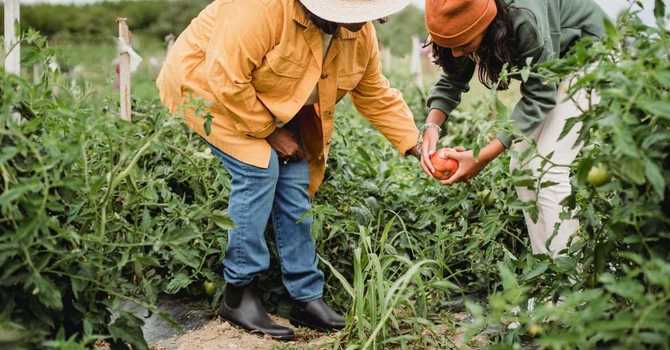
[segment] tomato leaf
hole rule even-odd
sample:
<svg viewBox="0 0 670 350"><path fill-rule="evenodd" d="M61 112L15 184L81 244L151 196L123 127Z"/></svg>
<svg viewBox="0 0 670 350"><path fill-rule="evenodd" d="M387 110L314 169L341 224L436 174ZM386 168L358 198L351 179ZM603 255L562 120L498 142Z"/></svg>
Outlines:
<svg viewBox="0 0 670 350"><path fill-rule="evenodd" d="M613 22L608 19L606 19L604 23L606 33L609 40L615 41L619 38L619 33L616 27Z"/></svg>
<svg viewBox="0 0 670 350"><path fill-rule="evenodd" d="M141 319L130 313L126 312L122 312L120 316L109 326L110 333L115 340L124 342L132 346L133 349L138 350L149 350L149 347L144 338L142 330L144 323Z"/></svg>
<svg viewBox="0 0 670 350"><path fill-rule="evenodd" d="M545 273L548 269L550 265L546 262L541 262L536 265L534 269L523 276L523 280L526 281L532 280L536 277L540 276Z"/></svg>
<svg viewBox="0 0 670 350"><path fill-rule="evenodd" d="M631 133L627 127L620 124L613 128L613 139L616 147L622 152L626 155L634 158L638 158L638 151L635 145L636 144Z"/></svg>
<svg viewBox="0 0 670 350"><path fill-rule="evenodd" d="M204 128L206 134L208 137L211 133L211 127L213 119L213 116L209 113L207 113L205 117Z"/></svg>
<svg viewBox="0 0 670 350"><path fill-rule="evenodd" d="M655 0L654 13L655 18L662 23L663 23L665 19L666 9L666 5L664 0Z"/></svg>
<svg viewBox="0 0 670 350"><path fill-rule="evenodd" d="M33 288L31 293L37 295L41 303L54 310L62 310L63 306L62 299L62 295L56 284L49 280L43 277L38 273L34 273L29 280L27 284L32 284Z"/></svg>
<svg viewBox="0 0 670 350"><path fill-rule="evenodd" d="M235 226L234 222L232 220L227 213L227 212L222 211L218 210L212 214L211 218L213 221L220 229L225 230L230 230L234 228Z"/></svg>
<svg viewBox="0 0 670 350"><path fill-rule="evenodd" d="M670 102L666 101L658 100L652 100L644 99L646 100L641 100L639 106L646 112L664 119L670 119Z"/></svg>
<svg viewBox="0 0 670 350"><path fill-rule="evenodd" d="M662 172L658 165L650 160L645 160L645 174L649 182L652 186L658 196L662 199L664 199L666 183Z"/></svg>
<svg viewBox="0 0 670 350"><path fill-rule="evenodd" d="M165 292L172 294L176 294L181 290L189 286L192 282L191 278L187 275L183 273L177 273L170 281L165 288Z"/></svg>
<svg viewBox="0 0 670 350"><path fill-rule="evenodd" d="M540 188L546 188L554 186L559 184L559 183L552 181L545 181L541 183Z"/></svg>
<svg viewBox="0 0 670 350"><path fill-rule="evenodd" d="M4 206L9 204L14 201L29 193L33 193L41 190L43 186L37 179L31 179L25 183L15 186L6 191L0 195L0 206Z"/></svg>

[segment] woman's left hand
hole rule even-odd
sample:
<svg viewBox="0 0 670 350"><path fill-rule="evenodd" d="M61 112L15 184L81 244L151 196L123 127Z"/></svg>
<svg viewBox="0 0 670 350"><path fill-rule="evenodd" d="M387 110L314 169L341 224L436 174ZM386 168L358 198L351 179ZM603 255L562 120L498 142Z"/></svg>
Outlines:
<svg viewBox="0 0 670 350"><path fill-rule="evenodd" d="M441 158L453 158L459 162L458 168L454 174L447 179L440 181L446 185L451 185L458 182L465 182L478 175L481 170L486 167L487 164L496 158L505 151L505 147L498 139L494 139L480 151L476 159L473 151L467 151L462 147L457 147L453 149L445 149L440 155Z"/></svg>
<svg viewBox="0 0 670 350"><path fill-rule="evenodd" d="M457 160L459 164L457 171L447 179L439 181L443 184L450 185L460 182L466 182L477 175L489 163L475 158L473 151L467 151L462 147L457 147L453 149L446 149L438 155L443 159L450 158Z"/></svg>

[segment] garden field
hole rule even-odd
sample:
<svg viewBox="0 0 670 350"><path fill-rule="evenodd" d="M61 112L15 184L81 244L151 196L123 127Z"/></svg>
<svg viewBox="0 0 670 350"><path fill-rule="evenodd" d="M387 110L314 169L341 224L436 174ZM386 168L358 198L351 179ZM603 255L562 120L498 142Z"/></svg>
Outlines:
<svg viewBox="0 0 670 350"><path fill-rule="evenodd" d="M34 30L23 30L22 65L46 67L35 78L29 68L19 77L0 72L0 349L131 349L170 348L147 339L141 328L153 313L183 327L158 305L178 302L198 306L205 325L172 340L174 349L554 349L670 349L670 139L670 32L642 24L635 14L627 14L607 26L607 40L576 45L570 56L540 68L546 79L560 81L580 70L572 88L596 92L601 99L569 124L581 123L584 148L573 166L573 194L565 201L582 223L567 252L555 258L532 255L521 209L534 210L535 203L521 203L513 188L520 185L535 189L553 184L535 180L527 173L509 170L509 155L499 158L468 184L446 187L422 174L416 159L401 158L388 142L345 99L337 109L335 132L325 182L313 203L314 234L321 267L327 275L326 299L348 318L345 330L324 336L300 329L297 342L281 343L241 333L215 317L224 287L220 263L232 223L226 211L231 178L201 139L161 106L153 83L164 54L159 25L137 36L134 45L145 59L133 78L133 122L119 120L118 93L113 87L115 46L112 40L77 40L65 35L50 41ZM480 149L495 132L509 128L508 115L519 94L515 90L494 93L473 82L473 90L451 119L442 145ZM392 67L384 67L392 84L401 90L421 126L426 114L426 92L415 86L404 59L395 56ZM272 267L258 282L268 311L282 318L288 314L289 298L282 285L279 267L274 256ZM659 24L664 22L664 1L655 1ZM427 87L437 76L428 71ZM537 156L530 150L523 159ZM508 73L524 77L526 71ZM393 52L402 56L402 46Z"/></svg>

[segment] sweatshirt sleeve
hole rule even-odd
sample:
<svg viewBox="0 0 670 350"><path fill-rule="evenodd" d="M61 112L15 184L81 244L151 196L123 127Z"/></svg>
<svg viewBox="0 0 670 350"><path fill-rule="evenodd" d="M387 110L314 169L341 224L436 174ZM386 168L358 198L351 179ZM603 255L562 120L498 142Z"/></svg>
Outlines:
<svg viewBox="0 0 670 350"><path fill-rule="evenodd" d="M475 62L468 58L457 59L454 69L449 70L443 69L443 72L435 85L431 90L427 102L429 110L437 109L449 116L452 111L461 103L461 95L469 91L469 83L474 74L475 68Z"/></svg>

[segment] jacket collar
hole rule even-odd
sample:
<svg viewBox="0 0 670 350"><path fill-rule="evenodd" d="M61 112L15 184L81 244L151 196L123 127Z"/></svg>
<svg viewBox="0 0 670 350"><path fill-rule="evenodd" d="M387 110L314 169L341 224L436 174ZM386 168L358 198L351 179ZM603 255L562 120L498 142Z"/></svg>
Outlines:
<svg viewBox="0 0 670 350"><path fill-rule="evenodd" d="M338 37L343 39L344 40L351 40L356 39L357 35L357 33L356 32L352 32L342 27L341 26L338 30Z"/></svg>
<svg viewBox="0 0 670 350"><path fill-rule="evenodd" d="M293 3L293 20L302 26L306 28L310 26L310 22L302 6L299 2L299 0L294 0Z"/></svg>

